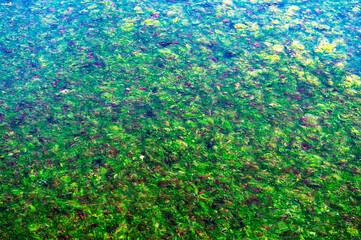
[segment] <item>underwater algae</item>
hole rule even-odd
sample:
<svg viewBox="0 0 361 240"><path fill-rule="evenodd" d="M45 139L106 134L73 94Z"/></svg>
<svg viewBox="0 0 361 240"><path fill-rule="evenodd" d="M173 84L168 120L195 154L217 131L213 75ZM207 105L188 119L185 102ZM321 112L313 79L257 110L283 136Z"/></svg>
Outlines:
<svg viewBox="0 0 361 240"><path fill-rule="evenodd" d="M358 1L285 1L278 0L218 1L164 0L156 1L32 1L0 2L0 55L1 59L0 96L0 239L328 239L360 239L361 219L361 128L360 29L361 5Z"/></svg>

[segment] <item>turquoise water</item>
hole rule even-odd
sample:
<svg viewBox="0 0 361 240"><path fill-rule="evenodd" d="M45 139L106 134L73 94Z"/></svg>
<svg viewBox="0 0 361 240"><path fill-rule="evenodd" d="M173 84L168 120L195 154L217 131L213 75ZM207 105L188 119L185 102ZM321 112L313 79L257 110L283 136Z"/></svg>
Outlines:
<svg viewBox="0 0 361 240"><path fill-rule="evenodd" d="M216 1L47 1L1 1L0 10L0 160L0 239L317 239L361 239L361 166L360 69L361 5L359 1L284 1L280 0Z"/></svg>

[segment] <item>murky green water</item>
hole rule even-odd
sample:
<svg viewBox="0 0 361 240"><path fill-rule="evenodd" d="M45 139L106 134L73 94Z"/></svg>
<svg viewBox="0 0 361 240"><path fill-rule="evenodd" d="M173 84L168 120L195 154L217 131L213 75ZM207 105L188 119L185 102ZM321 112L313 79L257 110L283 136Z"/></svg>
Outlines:
<svg viewBox="0 0 361 240"><path fill-rule="evenodd" d="M0 10L0 168L0 239L361 239L361 217L361 64L361 3L357 1L312 1L252 0L194 1L190 0L152 1L1 1Z"/></svg>

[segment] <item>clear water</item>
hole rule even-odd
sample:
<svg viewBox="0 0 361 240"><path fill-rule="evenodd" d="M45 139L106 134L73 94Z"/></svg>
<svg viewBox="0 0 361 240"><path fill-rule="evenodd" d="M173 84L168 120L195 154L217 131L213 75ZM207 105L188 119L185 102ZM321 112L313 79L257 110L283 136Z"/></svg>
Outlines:
<svg viewBox="0 0 361 240"><path fill-rule="evenodd" d="M0 10L0 160L0 239L318 239L361 239L361 217L361 156L360 37L361 2L357 1L289 1L276 0L220 1L163 0L157 1L1 1Z"/></svg>

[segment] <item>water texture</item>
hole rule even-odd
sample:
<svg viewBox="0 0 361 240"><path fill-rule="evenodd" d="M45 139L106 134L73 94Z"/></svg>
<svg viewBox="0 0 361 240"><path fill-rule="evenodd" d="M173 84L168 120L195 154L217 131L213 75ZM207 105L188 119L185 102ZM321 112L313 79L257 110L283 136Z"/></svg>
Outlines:
<svg viewBox="0 0 361 240"><path fill-rule="evenodd" d="M276 239L361 239L361 1L301 0L214 0L74 1L26 0L2 1L0 8L0 239Z"/></svg>

